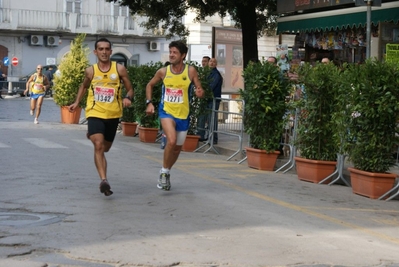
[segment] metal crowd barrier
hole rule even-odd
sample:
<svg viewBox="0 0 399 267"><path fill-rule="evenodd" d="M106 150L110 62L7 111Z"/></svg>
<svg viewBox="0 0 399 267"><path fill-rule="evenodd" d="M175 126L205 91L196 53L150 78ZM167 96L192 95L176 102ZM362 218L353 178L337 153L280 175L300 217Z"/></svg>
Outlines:
<svg viewBox="0 0 399 267"><path fill-rule="evenodd" d="M26 86L26 82L14 81L0 81L0 89L2 93L6 93L9 95L11 95L19 93L23 93L23 90L24 92Z"/></svg>
<svg viewBox="0 0 399 267"><path fill-rule="evenodd" d="M290 117L288 121L289 127L285 126L283 130L283 135L288 134L289 136L288 143L286 138L284 138L283 143L282 141L281 145L290 147L289 148L289 160L282 166L275 171L275 173L277 173L285 168L287 168L282 172L285 173L294 167L295 167L295 158L297 150L295 144L295 143L297 136L298 121L299 119L300 110L298 107L294 112L290 111L287 115L290 116L294 113L293 117ZM292 128L291 126L290 124L292 124Z"/></svg>
<svg viewBox="0 0 399 267"><path fill-rule="evenodd" d="M300 108L296 108L293 120L293 128L291 137L289 138L289 142L284 142L280 144L284 146L289 146L289 150L290 156L288 162L275 171L276 173L286 168L283 172L284 174L295 166L295 157L297 153L297 149L295 143L297 136L297 132L298 124L300 113ZM337 154L337 165L335 171L331 174L318 183L322 184L329 179L337 175L337 177L331 182L327 185L332 185L340 180L344 182L346 186L350 186L350 185L343 176L344 164L345 159L346 155L342 154Z"/></svg>
<svg viewBox="0 0 399 267"><path fill-rule="evenodd" d="M216 132L220 140L220 135L226 135L238 138L238 148L232 155L227 158L227 161L231 159L240 153L244 154L242 145L244 132L243 122L244 102L242 99L226 98L214 98L213 100L211 116L211 120L208 124L208 138L206 142L195 150L194 152L198 151L209 145L209 148L202 153L206 153L212 149L215 153L220 154L217 149L214 145L214 136ZM231 111L227 108L231 103L235 103L238 111L236 112ZM214 124L215 116L218 120L218 130L214 129ZM220 101L220 105L221 109L215 110L216 101Z"/></svg>

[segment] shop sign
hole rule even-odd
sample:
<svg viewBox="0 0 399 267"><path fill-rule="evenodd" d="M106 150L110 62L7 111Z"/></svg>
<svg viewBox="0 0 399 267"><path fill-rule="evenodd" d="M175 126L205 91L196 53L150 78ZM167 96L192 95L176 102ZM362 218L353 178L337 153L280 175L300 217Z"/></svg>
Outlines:
<svg viewBox="0 0 399 267"><path fill-rule="evenodd" d="M281 0L277 1L277 11L279 14L292 12L300 10L309 10L330 7L335 7L340 8L340 6L344 5L353 4L355 0Z"/></svg>

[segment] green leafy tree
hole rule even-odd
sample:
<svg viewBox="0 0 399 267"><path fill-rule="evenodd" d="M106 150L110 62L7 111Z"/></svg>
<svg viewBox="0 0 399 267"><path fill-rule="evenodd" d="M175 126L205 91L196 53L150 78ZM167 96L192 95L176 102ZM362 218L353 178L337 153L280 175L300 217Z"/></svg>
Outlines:
<svg viewBox="0 0 399 267"><path fill-rule="evenodd" d="M67 106L71 104L75 101L78 91L80 84L83 82L85 69L90 65L88 57L89 49L84 43L85 38L87 34L79 34L73 41L71 44L71 49L62 60L58 68L60 74L54 75L54 87L55 93L54 100L57 105L62 106ZM79 107L85 107L86 103L86 96L82 98Z"/></svg>
<svg viewBox="0 0 399 267"><path fill-rule="evenodd" d="M207 16L211 16L217 14L223 17L230 15L235 22L237 27L242 29L243 41L243 49L244 65L246 66L250 59L258 59L258 52L257 41L258 37L265 34L274 33L276 25L276 18L277 0L187 0L120 0L120 4L129 7L132 15L147 16L149 20L142 25L148 29L158 28L161 23L167 37L178 36L183 37L188 35L188 31L182 22L187 10L192 9L197 13L196 20L203 21ZM106 0L109 2L115 2L118 0Z"/></svg>
<svg viewBox="0 0 399 267"><path fill-rule="evenodd" d="M313 66L307 63L299 69L299 83L304 85L305 90L303 97L300 101L301 111L298 124L298 135L296 140L296 144L301 153L301 157L307 159L316 160L335 161L340 147L340 133L338 130L342 131L339 121L333 120L337 105L337 96L341 80L341 70L337 68L334 64L320 64Z"/></svg>
<svg viewBox="0 0 399 267"><path fill-rule="evenodd" d="M266 61L252 63L247 66L243 73L246 90L240 89L240 94L245 103L244 110L244 130L250 136L251 146L254 148L264 150L271 152L277 151L280 145L283 127L285 123L283 119L287 110L286 98L289 94L291 87L290 82L286 77L282 76L279 69L274 65Z"/></svg>

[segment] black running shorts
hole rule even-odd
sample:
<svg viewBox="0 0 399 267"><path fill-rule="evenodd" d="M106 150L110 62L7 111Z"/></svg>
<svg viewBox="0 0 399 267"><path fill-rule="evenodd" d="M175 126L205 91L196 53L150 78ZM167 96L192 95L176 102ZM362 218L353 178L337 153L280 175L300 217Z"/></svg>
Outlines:
<svg viewBox="0 0 399 267"><path fill-rule="evenodd" d="M113 119L104 119L92 117L88 117L90 118L87 118L88 124L88 136L99 133L103 134L105 140L109 142L113 142L116 134L117 129L119 122L119 118Z"/></svg>

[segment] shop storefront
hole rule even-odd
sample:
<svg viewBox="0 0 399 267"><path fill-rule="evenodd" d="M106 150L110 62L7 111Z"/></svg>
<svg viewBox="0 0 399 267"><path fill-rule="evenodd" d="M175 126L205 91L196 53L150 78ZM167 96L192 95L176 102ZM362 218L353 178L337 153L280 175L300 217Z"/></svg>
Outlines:
<svg viewBox="0 0 399 267"><path fill-rule="evenodd" d="M363 62L366 57L367 36L366 35L367 7L363 6L357 7L347 5L335 7L330 3L329 10L317 12L305 12L299 8L305 8L304 4L317 1L294 1L294 12L278 19L278 34L287 33L296 34L295 43L292 48L293 52L293 63L300 61L310 62L315 61L319 61L326 56L337 63L348 62ZM371 37L370 56L378 58L380 60L384 60L386 55L386 48L387 44L399 44L399 1L383 2L380 7L372 7L371 16ZM325 2L340 2L341 1L330 1ZM341 0L342 4L346 1ZM291 2L282 0L282 2Z"/></svg>

